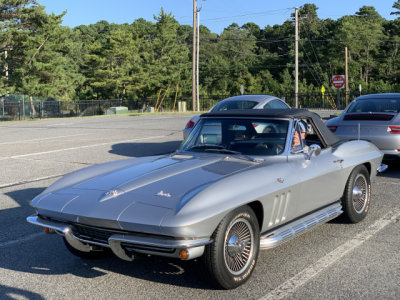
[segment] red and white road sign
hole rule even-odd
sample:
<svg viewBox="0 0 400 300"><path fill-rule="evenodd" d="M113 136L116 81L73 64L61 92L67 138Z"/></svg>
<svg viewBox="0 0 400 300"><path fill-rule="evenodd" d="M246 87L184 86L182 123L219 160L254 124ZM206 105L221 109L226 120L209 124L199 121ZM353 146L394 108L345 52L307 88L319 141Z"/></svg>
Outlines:
<svg viewBox="0 0 400 300"><path fill-rule="evenodd" d="M332 78L332 87L336 89L344 88L345 82L345 76L343 75L333 75Z"/></svg>

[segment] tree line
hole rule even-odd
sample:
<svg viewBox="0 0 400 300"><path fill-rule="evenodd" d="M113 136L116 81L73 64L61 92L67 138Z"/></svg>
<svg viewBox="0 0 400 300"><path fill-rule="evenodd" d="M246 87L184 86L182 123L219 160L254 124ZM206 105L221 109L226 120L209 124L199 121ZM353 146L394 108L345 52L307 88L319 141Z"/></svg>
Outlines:
<svg viewBox="0 0 400 300"><path fill-rule="evenodd" d="M162 10L150 21L138 19L129 24L117 24L100 21L95 24L78 26L74 28L60 25L66 12L59 15L45 13L45 7L35 0L0 0L0 94L19 93L32 96L52 97L60 100L85 99L120 99L159 98L167 94L191 98L192 26L180 25L173 15ZM318 18L318 7L314 4L305 4L299 9L300 21L299 59L300 65L299 93L319 92L322 86L329 90L331 75L344 73L344 47L349 48L349 89L356 90L361 85L364 90L377 91L400 91L400 57L399 53L400 39L400 18L388 21L380 15L373 6L363 6L353 15L346 15L336 20ZM200 53L199 64L200 96L215 95L239 95L242 84L246 94L258 94L288 95L294 93L294 20L288 20L281 24L260 28L257 24L250 22L241 26L234 22L219 34L213 33L206 26L200 25ZM400 0L393 4L393 14L400 14Z"/></svg>

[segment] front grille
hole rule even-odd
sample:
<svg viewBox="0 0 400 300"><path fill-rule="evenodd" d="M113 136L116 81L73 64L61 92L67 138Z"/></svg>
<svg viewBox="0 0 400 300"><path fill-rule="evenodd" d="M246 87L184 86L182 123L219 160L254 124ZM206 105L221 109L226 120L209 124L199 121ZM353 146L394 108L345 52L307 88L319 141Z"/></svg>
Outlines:
<svg viewBox="0 0 400 300"><path fill-rule="evenodd" d="M382 114L372 113L370 114L366 113L364 114L349 114L345 115L343 120L346 121L366 120L377 121L389 121L395 116L391 114Z"/></svg>
<svg viewBox="0 0 400 300"><path fill-rule="evenodd" d="M108 242L109 237L113 235L120 234L126 234L129 232L123 231L106 229L89 226L84 225L80 224L75 224L73 225L73 229L74 235L75 235L79 238L91 241L107 244Z"/></svg>
<svg viewBox="0 0 400 300"><path fill-rule="evenodd" d="M140 237L146 238L147 237L169 241L179 240L183 238L154 234L149 234L141 232L137 232L114 229L109 229L98 227L80 224L67 221L44 216L39 216L42 218L48 220L62 223L66 225L70 225L73 233L77 238L91 242L99 243L104 244L108 244L108 240L111 236L116 235L122 235ZM131 248L129 251L135 251L134 248L138 250L145 250L149 247L148 249L157 252L171 253L176 250L172 248L166 248L154 246L148 246L127 243L126 247Z"/></svg>

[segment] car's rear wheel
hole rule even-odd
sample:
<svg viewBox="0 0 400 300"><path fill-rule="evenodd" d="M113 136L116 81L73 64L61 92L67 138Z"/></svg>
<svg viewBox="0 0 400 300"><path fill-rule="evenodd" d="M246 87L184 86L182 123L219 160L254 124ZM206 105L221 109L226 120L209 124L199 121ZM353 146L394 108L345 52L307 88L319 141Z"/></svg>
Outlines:
<svg viewBox="0 0 400 300"><path fill-rule="evenodd" d="M346 220L352 223L357 223L364 219L368 212L370 203L371 193L371 184L368 170L364 165L360 165L353 169L349 177L347 182L342 200L342 203L344 211L344 216Z"/></svg>
<svg viewBox="0 0 400 300"><path fill-rule="evenodd" d="M246 206L234 210L225 217L218 226L211 238L215 241L206 247L205 254L205 263L214 284L219 287L226 289L233 289L245 283L250 277L255 267L258 255L260 239L259 227L256 216L250 207Z"/></svg>
<svg viewBox="0 0 400 300"><path fill-rule="evenodd" d="M110 249L101 247L99 246L95 246L95 249L88 252L82 251L79 250L70 245L67 240L63 238L65 244L67 248L72 254L81 258L88 259L97 259L104 258L109 256L113 253Z"/></svg>

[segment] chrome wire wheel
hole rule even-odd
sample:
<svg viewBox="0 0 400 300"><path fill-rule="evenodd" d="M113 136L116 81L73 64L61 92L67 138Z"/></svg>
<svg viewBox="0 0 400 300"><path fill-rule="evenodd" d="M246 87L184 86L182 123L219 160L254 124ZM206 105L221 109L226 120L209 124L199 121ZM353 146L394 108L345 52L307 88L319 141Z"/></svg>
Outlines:
<svg viewBox="0 0 400 300"><path fill-rule="evenodd" d="M354 210L359 214L363 212L367 204L368 198L369 197L368 190L368 183L366 178L363 174L359 173L355 179L353 188L352 193L352 202Z"/></svg>
<svg viewBox="0 0 400 300"><path fill-rule="evenodd" d="M246 219L242 218L237 218L231 225L226 232L224 244L224 258L225 264L230 273L234 275L239 275L248 267L251 262L254 255L254 233L251 225Z"/></svg>

